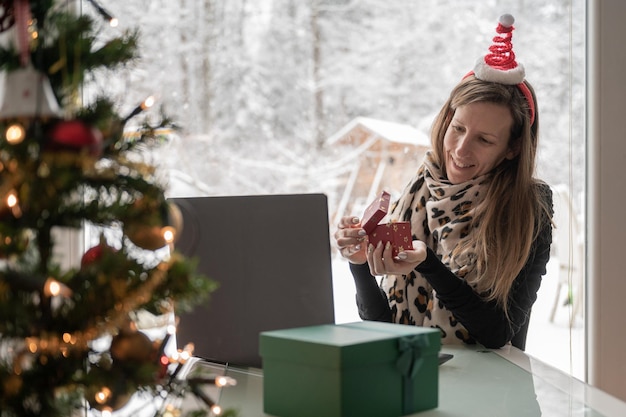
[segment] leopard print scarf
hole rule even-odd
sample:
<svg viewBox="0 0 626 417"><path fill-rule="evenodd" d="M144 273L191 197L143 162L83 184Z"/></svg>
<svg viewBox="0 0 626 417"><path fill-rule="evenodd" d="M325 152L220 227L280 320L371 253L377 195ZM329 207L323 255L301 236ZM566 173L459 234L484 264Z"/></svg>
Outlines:
<svg viewBox="0 0 626 417"><path fill-rule="evenodd" d="M470 251L458 254L453 251L470 233L471 222L477 206L486 191L487 183L490 178L486 175L461 184L451 184L443 175L442 169L434 162L432 152L427 152L424 162L390 213L390 220L410 221L414 239L422 240L439 256L441 260L454 274L470 283L474 281L477 274L476 269L475 254ZM474 343L467 331L442 304L438 299L435 291L421 274L414 271L409 275L386 275L381 282L381 287L388 296L394 322L438 328L442 331L442 344L460 343Z"/></svg>

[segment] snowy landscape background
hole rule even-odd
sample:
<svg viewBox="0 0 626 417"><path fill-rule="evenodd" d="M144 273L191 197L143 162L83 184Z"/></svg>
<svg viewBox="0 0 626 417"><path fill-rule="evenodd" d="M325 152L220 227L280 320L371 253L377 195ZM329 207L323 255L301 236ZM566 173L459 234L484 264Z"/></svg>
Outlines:
<svg viewBox="0 0 626 417"><path fill-rule="evenodd" d="M338 171L332 163L343 155L325 144L326 139L356 117L362 116L411 125L428 135L431 122L454 85L472 68L476 59L488 52L499 15L508 11L516 17L513 47L538 95L541 131L538 175L551 184L570 183L577 202L584 185L584 2L567 0L493 0L478 2L455 0L396 0L384 2L373 0L215 0L193 1L137 0L130 2L115 0L106 5L121 22L117 28L102 27L111 33L138 27L141 33L140 61L115 78L103 76L91 91L104 91L118 99L121 106L129 111L151 94L182 129L158 160L164 168L179 171L202 184L202 194L250 194L296 192L326 192L331 202L340 184L333 183ZM85 1L84 12L93 12Z"/></svg>
<svg viewBox="0 0 626 417"><path fill-rule="evenodd" d="M575 218L582 218L585 156L585 89L584 2L572 0L489 0L485 1L437 0L185 0L173 1L159 0L109 0L105 7L121 21L117 29L102 24L102 32L112 34L139 27L141 59L113 77L103 74L86 89L86 98L101 91L116 98L121 109L131 110L150 95L156 95L159 104L182 128L170 137L169 142L152 155L170 184L169 196L196 195L269 194L325 192L332 213L343 189L342 175L351 168L342 158L347 150L329 145L327 139L356 117L369 117L413 126L428 136L431 122L454 85L472 68L477 58L487 53L500 14L511 13L516 18L513 42L518 61L522 63L538 97L540 120L540 148L537 175L553 186L564 184L570 193ZM540 358L543 346L560 342L563 350L560 356L572 357L572 329L566 324L570 343L563 345L562 333L546 331L540 336L545 343L528 342ZM558 273L558 264L546 299L543 305L551 305ZM82 12L96 15L88 1L82 1ZM157 108L147 113L156 118ZM406 172L407 181L414 172Z"/></svg>

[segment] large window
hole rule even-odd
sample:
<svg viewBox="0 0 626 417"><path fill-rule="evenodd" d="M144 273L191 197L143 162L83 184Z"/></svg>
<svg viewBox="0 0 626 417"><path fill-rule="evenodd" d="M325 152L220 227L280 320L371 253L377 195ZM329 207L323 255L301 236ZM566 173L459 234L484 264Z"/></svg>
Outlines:
<svg viewBox="0 0 626 417"><path fill-rule="evenodd" d="M498 0L475 2L456 0L387 1L361 0L193 0L107 1L107 8L121 23L114 29L103 24L103 31L122 31L135 26L141 29L141 60L128 69L124 78L107 79L106 84L89 86L89 92L104 89L118 97L120 107L131 109L149 95L156 95L161 106L181 127L155 157L170 180L169 196L319 192L327 193L332 218L344 213L358 214L376 185L397 192L411 176L427 144L430 124L450 90L488 48L499 14L510 13L516 17L514 47L538 96L541 125L538 175L554 188L557 228L554 233L553 255L533 312L526 352L584 379L583 265L584 135L584 1ZM336 261L335 275L338 321L356 319L351 283L345 264ZM83 13L97 14L89 2L83 1Z"/></svg>

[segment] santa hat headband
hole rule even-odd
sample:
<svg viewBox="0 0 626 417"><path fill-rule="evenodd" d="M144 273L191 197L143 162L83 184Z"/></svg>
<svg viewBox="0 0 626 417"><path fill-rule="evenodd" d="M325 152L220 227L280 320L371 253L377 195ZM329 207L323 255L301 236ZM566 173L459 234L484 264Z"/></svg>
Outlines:
<svg viewBox="0 0 626 417"><path fill-rule="evenodd" d="M525 72L523 65L517 62L511 41L514 28L514 17L509 14L505 14L500 17L498 25L496 29L497 35L493 39L493 43L489 48L490 53L479 59L476 64L473 70L465 76L473 75L480 80L499 83L509 85L516 85L524 95L529 107L531 126L534 122L535 118L535 107L533 97L529 88L524 82Z"/></svg>

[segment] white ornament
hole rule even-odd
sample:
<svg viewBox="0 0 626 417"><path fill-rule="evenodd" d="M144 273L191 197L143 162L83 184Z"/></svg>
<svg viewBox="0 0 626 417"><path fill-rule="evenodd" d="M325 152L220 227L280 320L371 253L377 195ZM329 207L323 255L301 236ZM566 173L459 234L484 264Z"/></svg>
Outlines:
<svg viewBox="0 0 626 417"><path fill-rule="evenodd" d="M2 97L2 104L0 107L0 119L4 119L25 117L29 118L42 117L59 117L61 112L48 78L46 76L29 65L25 67L6 73L4 77L4 85Z"/></svg>

